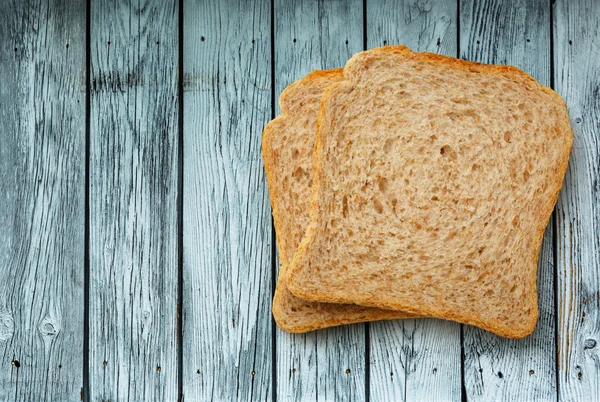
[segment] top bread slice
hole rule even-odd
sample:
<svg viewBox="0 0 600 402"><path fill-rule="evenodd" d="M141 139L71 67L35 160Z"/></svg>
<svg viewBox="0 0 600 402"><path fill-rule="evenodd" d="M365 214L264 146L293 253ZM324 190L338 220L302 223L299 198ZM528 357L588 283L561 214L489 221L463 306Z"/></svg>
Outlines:
<svg viewBox="0 0 600 402"><path fill-rule="evenodd" d="M543 234L564 179L573 137L565 104L560 96L517 68L474 63L427 53L415 53L403 46L390 46L359 53L349 60L344 70L344 80L329 86L322 97L316 130L314 183L310 226L288 270L288 287L294 295L313 301L356 304L399 310L475 325L505 337L524 337L534 330L538 315L536 281L537 262Z"/></svg>
<svg viewBox="0 0 600 402"><path fill-rule="evenodd" d="M308 226L311 195L313 152L313 148L317 117L321 96L328 86L343 79L343 69L316 71L290 85L280 96L280 105L282 114L269 123L264 129L262 146L263 156L272 206L280 259L282 263L273 302L273 315L278 326L283 330L290 332L303 332L343 324L384 319L405 318L410 314L354 305L342 305L307 301L294 296L286 288L286 266L292 258Z"/></svg>

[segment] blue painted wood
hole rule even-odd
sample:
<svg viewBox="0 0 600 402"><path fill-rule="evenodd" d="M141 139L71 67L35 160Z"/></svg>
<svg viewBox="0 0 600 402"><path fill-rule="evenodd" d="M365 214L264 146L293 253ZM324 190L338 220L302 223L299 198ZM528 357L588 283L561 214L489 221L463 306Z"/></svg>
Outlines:
<svg viewBox="0 0 600 402"><path fill-rule="evenodd" d="M0 2L0 169L0 288L0 400L177 400L181 373L185 400L459 400L600 400L597 342L600 338L598 289L598 169L600 38L600 6L593 0L478 2L467 0L452 2L426 0L272 1L247 2L184 0L184 77L178 77L179 1L91 2L90 161L90 221L85 223L85 2L72 0L41 2ZM461 379L460 325L432 320L411 320L371 324L367 333L363 324L296 336L273 331L270 311L272 246L271 218L259 147L262 129L273 113L272 95L313 68L341 67L361 47L365 27L368 47L401 42L414 49L456 55L459 37L462 58L517 65L556 89L567 101L575 133L573 153L554 222L557 231L548 228L539 262L540 322L533 337L513 342L464 326L464 375ZM178 81L184 78L184 249L183 372L178 374L177 305L178 232L177 221ZM89 395L83 395L84 225L90 224L90 305ZM363 24L363 6L366 2L366 28Z"/></svg>
<svg viewBox="0 0 600 402"><path fill-rule="evenodd" d="M178 65L178 1L147 0L142 2L116 1L93 1L91 10L90 133L90 230L89 401L175 401L178 396L177 332L178 236L177 228L178 128L179 103L177 93Z"/></svg>
<svg viewBox="0 0 600 402"><path fill-rule="evenodd" d="M272 276L272 232L271 213L263 164L260 152L262 129L271 117L271 5L269 0L252 2L228 0L189 0L184 3L184 179L183 234L184 238L183 357L183 393L185 400L196 401L271 400L273 390L271 294L274 283Z"/></svg>
<svg viewBox="0 0 600 402"><path fill-rule="evenodd" d="M574 143L563 189L559 197L556 210L557 260L557 298L558 388L560 401L591 401L600 400L600 371L599 367L600 317L600 196L598 184L600 180L600 2L593 0L555 0L554 5L554 87L566 100L574 133Z"/></svg>
<svg viewBox="0 0 600 402"><path fill-rule="evenodd" d="M83 384L84 228L85 186L85 85L83 80L85 61L85 4L79 1L53 0L44 2L24 1L0 1L0 314L0 401L79 401Z"/></svg>

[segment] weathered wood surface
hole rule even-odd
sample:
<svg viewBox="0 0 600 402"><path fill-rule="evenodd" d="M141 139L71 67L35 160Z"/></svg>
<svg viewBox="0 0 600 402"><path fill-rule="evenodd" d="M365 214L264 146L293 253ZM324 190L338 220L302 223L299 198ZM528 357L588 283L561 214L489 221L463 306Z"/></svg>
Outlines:
<svg viewBox="0 0 600 402"><path fill-rule="evenodd" d="M370 328L370 400L375 401L420 401L425 399L429 401L461 400L461 347L460 324L430 319L413 319L399 321L371 323ZM453 56L457 56L457 13L456 2L414 0L398 2L390 0L369 0L367 4L367 48L393 44L404 44L416 51L427 51Z"/></svg>
<svg viewBox="0 0 600 402"><path fill-rule="evenodd" d="M196 401L271 400L273 390L271 294L274 281L272 277L272 233L271 212L260 149L262 130L271 117L271 3L267 0L253 2L190 0L184 3L184 203L183 234L184 238L183 355L183 393L185 400Z"/></svg>
<svg viewBox="0 0 600 402"><path fill-rule="evenodd" d="M274 36L275 52L274 81L276 114L280 113L278 96L288 85L316 69L326 69L343 67L348 59L355 53L363 50L363 1L359 0L329 2L297 0L293 1L275 0L274 5ZM277 400L284 401L326 400L345 401L365 401L365 342L365 324L355 324L303 334L288 334L276 328L276 356Z"/></svg>
<svg viewBox="0 0 600 402"><path fill-rule="evenodd" d="M566 100L575 137L569 167L557 206L556 223L557 247L557 264L558 388L560 401L600 401L600 345L600 241L600 114L600 2L593 0L556 0L554 7L554 82L556 89Z"/></svg>
<svg viewBox="0 0 600 402"><path fill-rule="evenodd" d="M464 326L464 380L467 400L482 401L535 400L544 401L556 399L556 356L555 339L553 239L552 221L550 221L544 238L538 266L538 290L539 320L533 335L521 340L505 339L471 326ZM513 65L526 71L544 85L550 85L551 64L550 41L551 26L550 9L547 0L526 1L514 0L501 2L489 1L461 0L460 5L460 58L484 63Z"/></svg>
<svg viewBox="0 0 600 402"><path fill-rule="evenodd" d="M90 99L90 231L89 400L131 401L176 400L178 396L177 350L178 246L177 224L178 130L178 1L166 2L93 1L91 10Z"/></svg>
<svg viewBox="0 0 600 402"><path fill-rule="evenodd" d="M600 401L599 345L600 339L600 268L598 175L600 170L600 4L594 0L476 1L409 0L291 1L183 0L183 21L179 17L179 1L90 2L90 82L86 82L86 2L51 0L47 2L0 1L0 243L0 401L157 400L200 400L477 400ZM316 68L342 67L351 54L368 48L401 42L416 50L437 52L478 61L517 65L548 85L552 84L568 103L575 140L569 168L555 215L545 235L539 267L540 320L534 336L515 342L473 328L435 320L410 320L356 325L293 336L274 329L269 308L276 277L272 275L272 224L260 150L261 131L274 112L278 113L277 96L288 84ZM177 319L179 257L183 257L183 322ZM84 301L85 225L88 229L90 294ZM89 105L89 174L86 178L86 101ZM182 108L178 94L180 61L184 63ZM85 340L84 305L89 304L89 339ZM88 370L84 370L84 340L89 344ZM178 325L183 325L183 345L178 344ZM182 120L184 141L180 144L178 125ZM89 183L89 205L85 206L86 179ZM183 233L178 232L178 214L183 220Z"/></svg>
<svg viewBox="0 0 600 402"><path fill-rule="evenodd" d="M78 401L83 384L84 250L85 167L85 87L82 79L85 66L85 8L82 2L53 0L48 2L0 1L0 314L0 401Z"/></svg>

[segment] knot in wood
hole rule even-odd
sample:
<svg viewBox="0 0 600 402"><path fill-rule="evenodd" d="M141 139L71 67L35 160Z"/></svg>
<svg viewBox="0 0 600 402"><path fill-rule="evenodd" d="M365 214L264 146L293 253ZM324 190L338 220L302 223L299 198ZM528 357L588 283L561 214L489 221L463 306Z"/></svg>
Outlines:
<svg viewBox="0 0 600 402"><path fill-rule="evenodd" d="M5 341L11 339L14 333L14 319L12 314L7 310L2 308L0 311L0 342Z"/></svg>
<svg viewBox="0 0 600 402"><path fill-rule="evenodd" d="M38 328L39 332L41 333L42 337L47 339L56 337L60 331L60 326L49 317L45 317L41 322Z"/></svg>

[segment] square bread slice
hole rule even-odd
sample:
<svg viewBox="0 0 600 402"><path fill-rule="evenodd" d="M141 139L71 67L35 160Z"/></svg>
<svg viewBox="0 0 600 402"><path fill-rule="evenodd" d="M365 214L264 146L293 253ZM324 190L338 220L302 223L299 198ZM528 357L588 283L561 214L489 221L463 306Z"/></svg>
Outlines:
<svg viewBox="0 0 600 402"><path fill-rule="evenodd" d="M398 310L471 324L506 337L524 337L534 330L538 315L536 282L537 262L543 235L565 175L573 137L565 104L560 96L515 67L474 63L428 53L416 53L403 46L389 46L355 54L344 67L344 80L329 86L322 97L316 130L313 193L309 228L288 269L288 288L294 295L309 300L334 303L349 303Z"/></svg>
<svg viewBox="0 0 600 402"><path fill-rule="evenodd" d="M311 195L313 150L316 122L321 96L328 86L343 79L343 68L325 71L316 71L290 85L280 96L280 105L282 114L269 123L264 129L262 145L263 156L272 206L280 259L282 263L273 302L273 315L278 326L283 330L289 332L304 332L344 324L385 319L405 318L411 316L405 313L353 305L344 305L307 301L291 295L286 286L286 267L293 256L308 226Z"/></svg>

